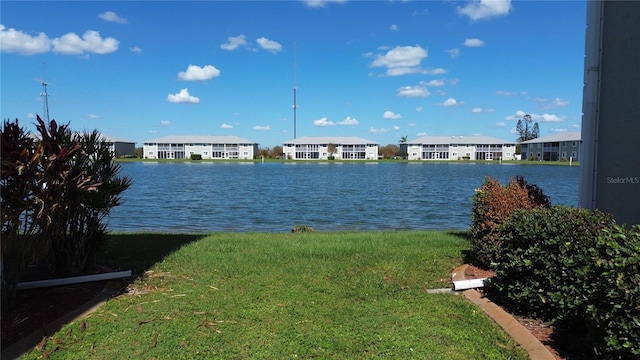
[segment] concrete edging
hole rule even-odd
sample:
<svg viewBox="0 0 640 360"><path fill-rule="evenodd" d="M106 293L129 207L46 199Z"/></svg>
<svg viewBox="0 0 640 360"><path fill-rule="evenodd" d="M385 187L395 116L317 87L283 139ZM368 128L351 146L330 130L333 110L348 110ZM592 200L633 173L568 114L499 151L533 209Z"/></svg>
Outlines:
<svg viewBox="0 0 640 360"><path fill-rule="evenodd" d="M473 303L481 307L484 312L501 327L521 346L528 352L529 356L532 360L556 360L556 358L543 344L512 316L497 305L481 295L479 292L474 289L463 290L464 296ZM455 269L452 274L452 281L466 280L465 275L465 270L470 265L465 264Z"/></svg>
<svg viewBox="0 0 640 360"><path fill-rule="evenodd" d="M117 282L110 281L106 285L103 290L90 301L71 312L46 325L40 329L35 331L3 350L0 355L1 359L16 359L29 351L37 345L42 339L55 333L65 325L90 314L95 311L114 294L119 286Z"/></svg>

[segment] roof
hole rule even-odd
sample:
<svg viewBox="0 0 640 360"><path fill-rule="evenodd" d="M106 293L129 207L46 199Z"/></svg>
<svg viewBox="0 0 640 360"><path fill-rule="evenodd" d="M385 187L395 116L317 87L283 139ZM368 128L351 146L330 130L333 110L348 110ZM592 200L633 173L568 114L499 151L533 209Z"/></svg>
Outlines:
<svg viewBox="0 0 640 360"><path fill-rule="evenodd" d="M509 141L492 137L486 136L475 135L473 136L423 136L413 140L407 141L407 144L420 144L418 145L427 144L466 144L470 145L477 144L485 144L489 145L494 144L515 144L515 141Z"/></svg>
<svg viewBox="0 0 640 360"><path fill-rule="evenodd" d="M135 144L135 142L116 137L110 136L105 134L101 134L101 138L105 141L111 143L128 143Z"/></svg>
<svg viewBox="0 0 640 360"><path fill-rule="evenodd" d="M203 144L257 144L256 142L235 136L218 136L196 135L172 135L144 141L145 144L154 143L161 143L168 144L166 143L181 144L196 144L194 143Z"/></svg>
<svg viewBox="0 0 640 360"><path fill-rule="evenodd" d="M545 143L553 142L576 141L581 141L581 131L574 131L572 132L559 132L549 136L541 137L534 139L522 142L522 144Z"/></svg>
<svg viewBox="0 0 640 360"><path fill-rule="evenodd" d="M327 144L332 143L338 145L359 145L363 144L378 145L378 143L373 141L358 137L344 137L338 136L328 137L301 137L284 142L283 144L301 145L304 144Z"/></svg>

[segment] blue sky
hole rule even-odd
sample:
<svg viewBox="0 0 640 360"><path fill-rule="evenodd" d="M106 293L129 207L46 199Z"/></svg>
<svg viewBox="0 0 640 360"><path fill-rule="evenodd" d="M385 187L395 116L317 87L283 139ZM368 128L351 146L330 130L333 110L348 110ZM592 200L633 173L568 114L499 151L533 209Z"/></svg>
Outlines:
<svg viewBox="0 0 640 360"><path fill-rule="evenodd" d="M297 87L297 136L357 136L385 144L396 144L403 135L411 139L424 135L467 136L478 134L515 141L515 122L528 112L539 124L542 136L579 129L581 124L586 13L586 1L329 1L302 1L170 2L132 1L0 2L1 115L3 119L17 119L31 130L36 114L43 114L42 79L48 83L50 117L77 130L98 130L108 135L142 143L146 140L169 135L236 135L259 143L261 147L273 147L293 138L293 85Z"/></svg>

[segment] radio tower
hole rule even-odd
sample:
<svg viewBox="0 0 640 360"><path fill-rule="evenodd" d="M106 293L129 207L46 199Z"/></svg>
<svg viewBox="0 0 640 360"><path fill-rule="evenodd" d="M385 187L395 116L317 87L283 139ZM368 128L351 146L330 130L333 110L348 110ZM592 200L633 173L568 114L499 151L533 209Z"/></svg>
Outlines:
<svg viewBox="0 0 640 360"><path fill-rule="evenodd" d="M49 94L47 92L47 88L48 84L44 79L42 82L43 92L40 94L43 98L43 115L44 121L49 122L49 117L48 98ZM46 73L45 75L45 80L46 78Z"/></svg>
<svg viewBox="0 0 640 360"><path fill-rule="evenodd" d="M296 81L296 44L294 41L293 48L293 104L292 108L293 108L294 130L294 139L296 139L296 132L297 110L297 103L296 94L297 90Z"/></svg>

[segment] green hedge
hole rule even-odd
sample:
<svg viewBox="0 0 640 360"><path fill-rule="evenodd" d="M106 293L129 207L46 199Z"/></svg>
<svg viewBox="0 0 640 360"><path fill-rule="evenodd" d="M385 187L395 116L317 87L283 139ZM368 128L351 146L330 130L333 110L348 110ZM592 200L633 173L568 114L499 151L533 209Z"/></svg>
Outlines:
<svg viewBox="0 0 640 360"><path fill-rule="evenodd" d="M499 228L498 235L501 239L500 263L496 266L497 277L493 282L498 293L508 306L524 314L537 316L574 329L581 328L585 330L596 353L605 358L637 358L640 354L640 226L634 226L629 230L616 224L611 215L597 211L558 206L551 208L537 208L517 211Z"/></svg>
<svg viewBox="0 0 640 360"><path fill-rule="evenodd" d="M190 157L191 160L202 160L202 155L200 154L191 154Z"/></svg>

